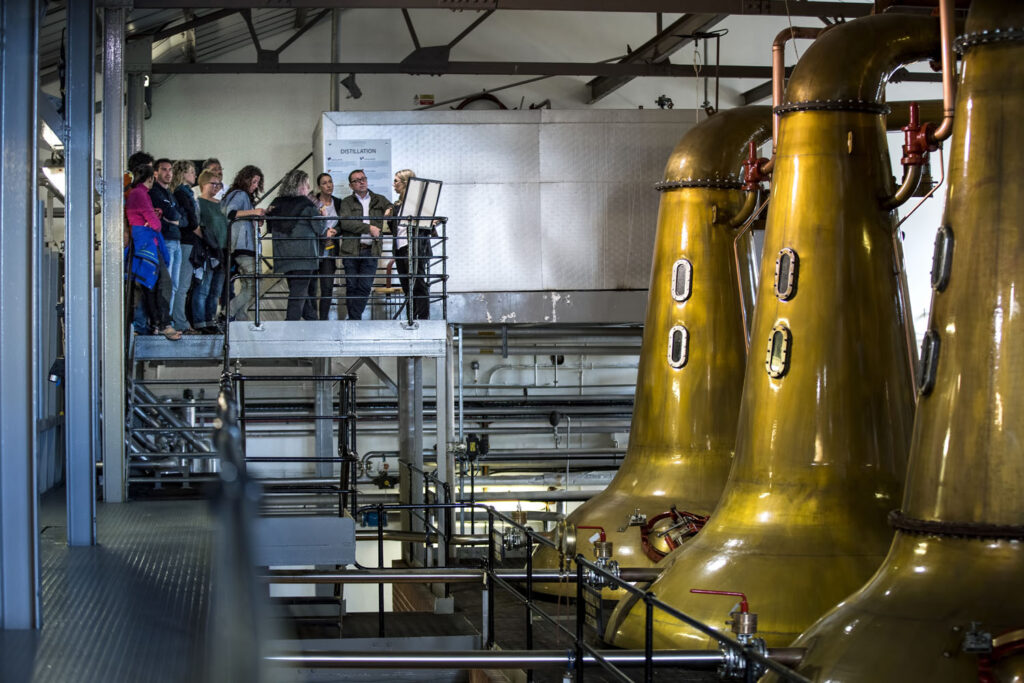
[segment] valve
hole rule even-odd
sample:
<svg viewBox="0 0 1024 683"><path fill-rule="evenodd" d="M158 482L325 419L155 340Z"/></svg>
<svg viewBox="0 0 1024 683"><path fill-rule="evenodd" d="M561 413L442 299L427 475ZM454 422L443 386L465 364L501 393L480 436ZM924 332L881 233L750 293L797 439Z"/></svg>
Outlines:
<svg viewBox="0 0 1024 683"><path fill-rule="evenodd" d="M757 158L755 142L750 142L748 146L748 158L742 163L744 184L742 190L749 192L758 190L761 183L770 179L770 174L762 169L768 164L768 158Z"/></svg>
<svg viewBox="0 0 1024 683"><path fill-rule="evenodd" d="M905 136L905 141L902 147L903 156L901 162L904 167L915 166L923 166L927 163L928 153L938 150L939 144L935 141L933 136L936 126L932 123L919 123L919 104L913 101L909 107L909 123L901 129Z"/></svg>
<svg viewBox="0 0 1024 683"><path fill-rule="evenodd" d="M509 526L504 529L502 535L502 541L503 547L508 550L521 548L527 546L527 534L524 528L528 530L533 530L526 526L527 522L527 512L520 508L510 513L510 518L519 526Z"/></svg>
<svg viewBox="0 0 1024 683"><path fill-rule="evenodd" d="M380 489L392 489L398 482L398 476L389 473L389 465L384 463L379 474L372 479L372 482Z"/></svg>
<svg viewBox="0 0 1024 683"><path fill-rule="evenodd" d="M724 622L730 626L733 633L746 650L752 650L763 656L767 655L767 647L764 639L756 637L757 625L757 614L750 611L746 595L741 592L701 589L691 589L690 593L697 594L735 596L740 598L738 609L730 612L730 620ZM722 644L723 661L718 673L724 679L737 679L746 676L747 659L742 652ZM752 680L759 678L766 672L764 666L756 662L751 662Z"/></svg>
<svg viewBox="0 0 1024 683"><path fill-rule="evenodd" d="M621 576L618 562L612 558L614 547L613 542L607 540L605 530L600 526L579 525L575 529L592 529L598 531L589 540L593 543L595 560L595 565L602 570L609 573L617 578ZM608 587L613 590L617 589L618 585L595 572L588 569L585 573L585 579L588 584L598 588Z"/></svg>

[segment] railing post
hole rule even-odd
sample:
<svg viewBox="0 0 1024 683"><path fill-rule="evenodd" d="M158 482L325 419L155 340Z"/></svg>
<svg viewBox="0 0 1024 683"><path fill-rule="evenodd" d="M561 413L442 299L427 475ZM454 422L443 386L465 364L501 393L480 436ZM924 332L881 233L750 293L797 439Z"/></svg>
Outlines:
<svg viewBox="0 0 1024 683"><path fill-rule="evenodd" d="M255 252L253 279L254 304L255 308L254 313L254 324L258 329L261 325L261 320L260 297L259 285L260 275L262 271L262 242L255 218L250 222L254 235L254 240Z"/></svg>
<svg viewBox="0 0 1024 683"><path fill-rule="evenodd" d="M575 646L577 678L575 683L582 683L584 679L585 658L584 644L585 608L582 594L583 592L584 569L582 563L578 560L583 556L578 556L576 563L576 638Z"/></svg>
<svg viewBox="0 0 1024 683"><path fill-rule="evenodd" d="M533 629L533 605L532 601L533 587L533 560L532 556L533 540L531 535L527 532L526 537L527 546L526 575L526 598L525 605L526 627L526 649L531 652L534 646ZM528 683L532 683L534 678L532 669L527 669L526 675Z"/></svg>
<svg viewBox="0 0 1024 683"><path fill-rule="evenodd" d="M653 601L654 594L649 592L644 595L645 611L645 661L644 678L647 683L651 683L653 680Z"/></svg>
<svg viewBox="0 0 1024 683"><path fill-rule="evenodd" d="M494 636L495 618L494 614L495 604L495 570L494 561L495 551L494 526L494 513L493 508L488 508L488 556L487 560L488 578L488 588L487 603L488 607L487 622L487 636L486 649L492 649L494 645Z"/></svg>
<svg viewBox="0 0 1024 683"><path fill-rule="evenodd" d="M378 503L377 508L378 550L378 568L384 569L384 550L383 545L384 541L383 534L385 515L383 504ZM384 619L385 609L385 603L384 584L383 582L378 585L378 600L379 604L378 621L378 634L381 638L385 637L385 623Z"/></svg>

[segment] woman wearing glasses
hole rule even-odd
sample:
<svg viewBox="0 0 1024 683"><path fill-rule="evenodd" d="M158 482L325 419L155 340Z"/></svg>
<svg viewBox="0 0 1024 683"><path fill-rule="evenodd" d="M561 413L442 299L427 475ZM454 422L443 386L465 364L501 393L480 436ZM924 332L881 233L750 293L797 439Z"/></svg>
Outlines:
<svg viewBox="0 0 1024 683"><path fill-rule="evenodd" d="M199 221L201 238L208 249L209 257L202 269L203 275L193 294L192 303L193 320L195 329L206 334L216 334L220 332L216 324L218 303L223 293L225 257L228 234L228 226L227 219L220 209L220 202L216 197L223 186L220 176L208 169L201 173L198 180L200 190L199 205Z"/></svg>

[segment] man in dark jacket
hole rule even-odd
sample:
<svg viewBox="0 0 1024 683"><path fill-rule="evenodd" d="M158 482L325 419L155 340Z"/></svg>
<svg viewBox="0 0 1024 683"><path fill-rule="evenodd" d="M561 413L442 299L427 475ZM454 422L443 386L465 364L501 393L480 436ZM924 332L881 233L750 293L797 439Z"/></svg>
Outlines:
<svg viewBox="0 0 1024 683"><path fill-rule="evenodd" d="M361 168L349 173L348 180L353 194L341 200L338 210L339 216L353 217L364 216L362 220L352 218L339 220L340 248L346 279L346 302L349 320L360 320L368 300L381 251L381 232L385 213L392 205L388 199L369 190L366 175Z"/></svg>
<svg viewBox="0 0 1024 683"><path fill-rule="evenodd" d="M161 215L161 233L166 244L169 257L167 267L171 288L170 295L168 299L169 313L173 314L176 308L176 299L187 295L189 282L180 287L179 279L182 256L180 226L188 223L173 195L173 190L170 186L173 173L171 160L162 157L154 163L155 182L149 192L154 207Z"/></svg>

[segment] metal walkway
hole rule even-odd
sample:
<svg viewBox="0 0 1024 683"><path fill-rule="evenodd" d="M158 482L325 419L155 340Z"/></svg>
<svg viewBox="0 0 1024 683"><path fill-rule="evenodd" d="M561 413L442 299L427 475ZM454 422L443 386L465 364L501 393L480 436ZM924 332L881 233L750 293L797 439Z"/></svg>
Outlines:
<svg viewBox="0 0 1024 683"><path fill-rule="evenodd" d="M152 501L97 505L99 546L70 548L65 543L63 494L51 492L45 496L41 506L42 531L40 549L44 627L39 631L0 631L0 680L4 683L60 683L177 682L203 679L203 653L208 606L212 524L207 502L200 500Z"/></svg>

